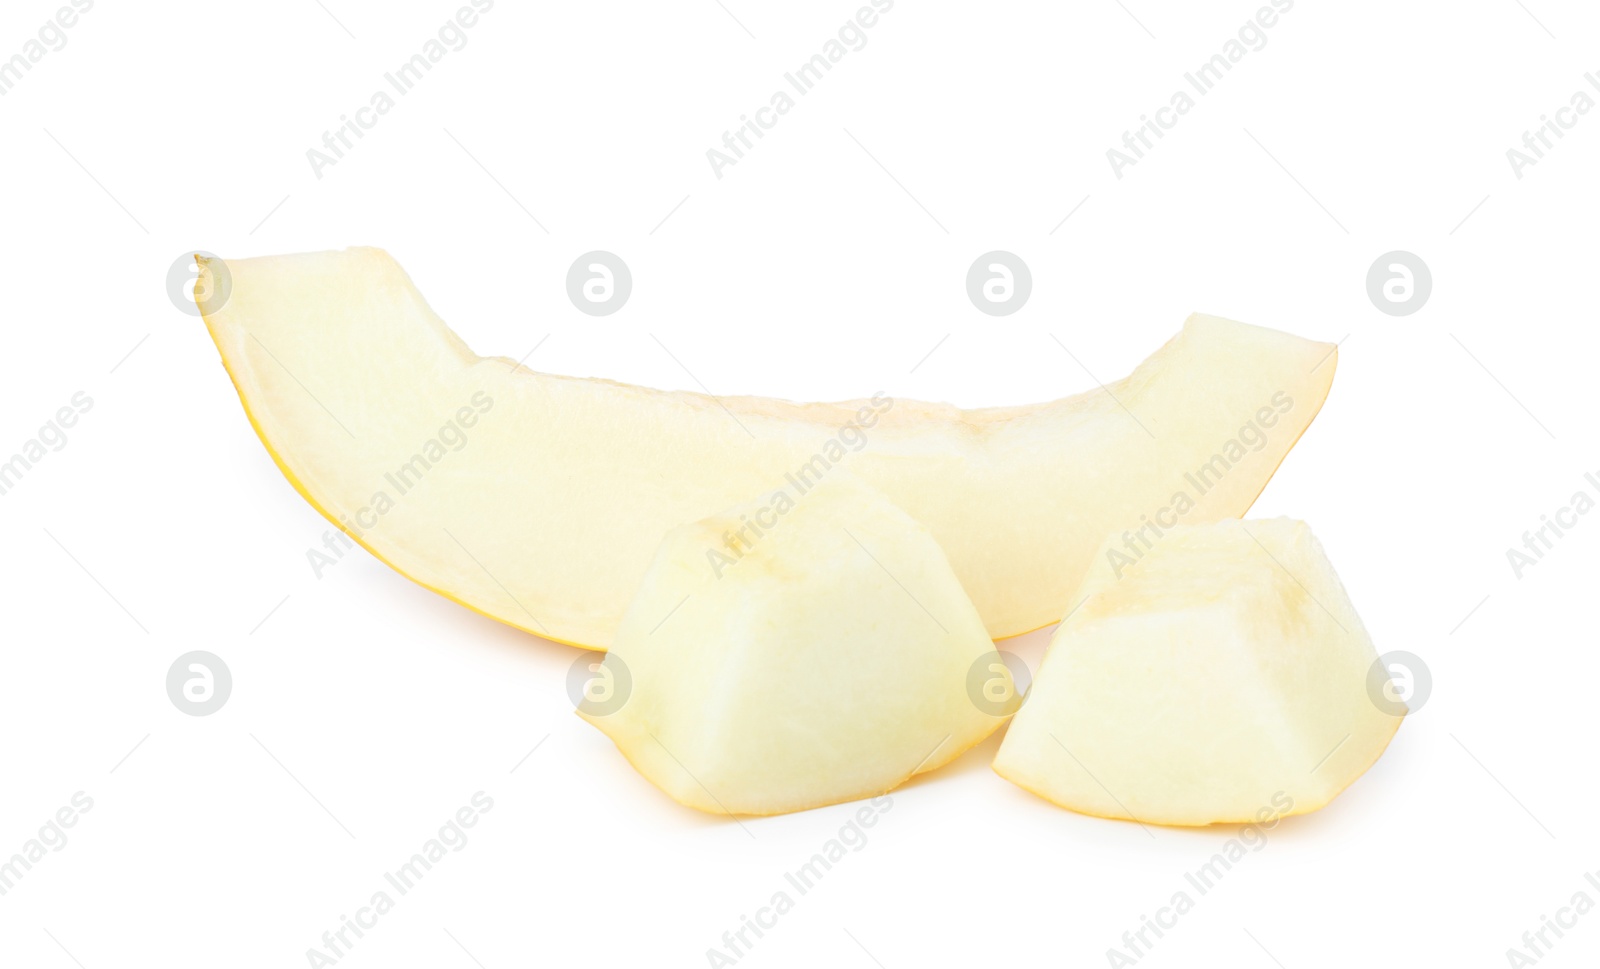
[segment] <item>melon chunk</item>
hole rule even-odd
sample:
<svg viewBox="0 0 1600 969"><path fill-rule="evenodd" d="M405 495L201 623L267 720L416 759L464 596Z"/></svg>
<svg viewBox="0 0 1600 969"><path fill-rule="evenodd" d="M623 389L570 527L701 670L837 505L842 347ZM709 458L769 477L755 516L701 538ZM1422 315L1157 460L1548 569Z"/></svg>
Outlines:
<svg viewBox="0 0 1600 969"><path fill-rule="evenodd" d="M604 705L578 704L579 714L605 732L643 775L680 803L712 813L761 815L786 812L882 794L916 773L940 767L991 733L1006 719L974 701L969 685L975 667L1010 678L943 552L928 531L872 489L842 473L791 501L770 495L668 533L598 672L615 691Z"/></svg>
<svg viewBox="0 0 1600 969"><path fill-rule="evenodd" d="M1370 767L1383 752L1402 720L1369 695L1369 675L1378 657L1322 547L1304 523L1282 519L1176 527L1142 543L1117 534L1103 546L1070 614L1057 630L1022 709L1016 714L992 766L1003 777L1060 805L1086 814L1174 825L1263 821L1269 816L1310 812L1324 806Z"/></svg>
<svg viewBox="0 0 1600 969"><path fill-rule="evenodd" d="M933 532L995 639L1057 622L1102 536L1166 514L1194 523L1243 515L1322 404L1334 374L1334 346L1201 315L1124 380L1052 403L971 410L878 396L838 404L799 404L753 397L719 398L530 372L510 359L478 357L434 314L399 265L380 249L203 262L198 291L214 292L224 267L232 280L225 303L206 307L206 323L253 425L285 476L318 511L402 575L488 616L555 640L605 649L664 532L757 495L806 485L844 464ZM1048 343L1068 380L1082 379L1077 363ZM506 289L505 280L485 279L472 284ZM645 339L642 326L617 339Z"/></svg>

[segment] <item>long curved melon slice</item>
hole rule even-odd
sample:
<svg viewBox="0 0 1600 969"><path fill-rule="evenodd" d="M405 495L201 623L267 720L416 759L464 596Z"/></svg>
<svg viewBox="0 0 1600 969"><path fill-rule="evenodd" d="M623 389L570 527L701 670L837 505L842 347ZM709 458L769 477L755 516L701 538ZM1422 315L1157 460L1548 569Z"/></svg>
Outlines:
<svg viewBox="0 0 1600 969"><path fill-rule="evenodd" d="M549 639L606 649L665 532L764 493L797 501L836 466L845 465L932 531L995 639L1057 622L1106 534L1128 530L1132 557L1165 527L1242 516L1320 408L1335 372L1335 346L1212 317L1192 315L1181 332L1120 382L1076 396L1038 405L970 410L886 397L823 405L660 391L603 381L533 373L502 357L478 357L434 314L399 265L379 249L226 260L232 294L205 319L254 427L285 475L313 506L399 573L472 609ZM749 545L751 530L707 551L708 569ZM213 292L213 268L203 259L198 291Z"/></svg>

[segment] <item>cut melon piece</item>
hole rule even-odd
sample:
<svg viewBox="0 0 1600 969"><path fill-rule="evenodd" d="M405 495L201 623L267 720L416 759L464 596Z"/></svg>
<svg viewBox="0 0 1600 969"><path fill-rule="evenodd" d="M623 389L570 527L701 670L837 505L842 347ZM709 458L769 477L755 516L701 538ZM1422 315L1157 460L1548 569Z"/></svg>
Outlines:
<svg viewBox="0 0 1600 969"><path fill-rule="evenodd" d="M1016 714L992 766L1001 776L1062 806L1087 814L1171 825L1256 822L1320 809L1369 768L1383 752L1401 722L1369 694L1369 675L1377 659L1373 645L1319 543L1304 523L1283 519L1175 527L1146 545L1115 535L1103 546L1073 610L1056 632L1022 709Z"/></svg>
<svg viewBox="0 0 1600 969"><path fill-rule="evenodd" d="M792 811L882 794L916 773L940 767L988 735L1005 721L975 702L969 688L972 670L993 659L1008 688L1011 683L979 616L933 536L881 495L844 472L791 501L781 492L671 531L661 545L598 673L614 688L604 704L579 703L578 714L604 731L642 774L681 804L714 813L762 815ZM766 523L753 532L746 522Z"/></svg>
<svg viewBox="0 0 1600 969"><path fill-rule="evenodd" d="M281 470L314 507L398 572L488 616L555 640L605 649L664 532L760 494L801 488L846 465L934 533L995 639L1055 623L1104 534L1157 520L1208 521L1242 515L1321 406L1335 371L1334 346L1198 314L1130 376L1109 386L1043 405L966 410L886 397L832 404L798 404L759 398L719 398L530 372L508 359L476 357L433 313L401 268L382 250L360 250L227 261L232 295L205 319L248 415ZM220 274L202 259L202 292ZM1063 353L1061 367L1074 379L1079 368Z"/></svg>

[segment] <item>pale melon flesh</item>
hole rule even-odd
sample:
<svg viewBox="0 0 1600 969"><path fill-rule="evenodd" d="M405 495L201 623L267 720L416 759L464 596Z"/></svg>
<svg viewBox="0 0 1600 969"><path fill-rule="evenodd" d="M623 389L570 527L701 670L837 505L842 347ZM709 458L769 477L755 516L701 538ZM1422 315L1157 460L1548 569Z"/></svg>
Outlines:
<svg viewBox="0 0 1600 969"><path fill-rule="evenodd" d="M943 553L929 532L876 492L844 472L790 501L763 498L667 533L599 671L614 692L608 704L579 703L578 713L603 731L646 778L682 804L713 813L764 815L798 810L885 793L911 776L943 765L994 731L1006 717L973 698L973 669L1008 678L980 619ZM738 538L743 523L759 519L770 525Z"/></svg>
<svg viewBox="0 0 1600 969"><path fill-rule="evenodd" d="M479 358L434 314L398 264L380 249L227 260L232 293L205 318L252 423L282 471L313 506L402 575L489 616L555 640L606 649L663 533L757 495L798 488L847 466L925 526L939 542L994 638L1016 635L1058 621L1103 535L1156 520L1209 521L1242 515L1321 406L1333 377L1334 346L1199 314L1127 378L1077 396L1032 406L966 410L884 396L835 404L801 404L751 397L721 398L534 373L503 357ZM197 290L213 292L215 268L205 263ZM1081 379L1078 366L1063 352L1060 367L1068 380Z"/></svg>
<svg viewBox="0 0 1600 969"><path fill-rule="evenodd" d="M1369 679L1377 658L1372 642L1321 547L1304 523L1282 518L1176 527L1144 543L1116 535L1102 547L1072 611L1057 630L1021 710L1015 715L992 766L1001 776L1062 806L1087 814L1170 825L1258 822L1322 808L1378 760L1402 720L1390 694L1375 699Z"/></svg>

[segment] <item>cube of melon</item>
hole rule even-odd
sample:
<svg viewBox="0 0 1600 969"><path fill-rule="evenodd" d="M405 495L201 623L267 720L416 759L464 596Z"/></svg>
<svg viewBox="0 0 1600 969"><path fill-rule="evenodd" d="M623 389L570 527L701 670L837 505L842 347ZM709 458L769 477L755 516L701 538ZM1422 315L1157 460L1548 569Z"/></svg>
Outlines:
<svg viewBox="0 0 1600 969"><path fill-rule="evenodd" d="M792 811L886 793L916 773L939 767L994 732L1012 711L980 702L970 685L976 669L1010 682L990 639L942 549L927 530L874 489L841 470L804 492L792 487L672 531L664 539L600 669L610 683L627 684L627 696L614 695L603 705L580 704L577 712L604 732L643 775L680 803L712 813L764 815Z"/></svg>
<svg viewBox="0 0 1600 969"><path fill-rule="evenodd" d="M1023 708L1016 714L992 766L1003 777L1055 803L1085 814L1173 825L1260 821L1269 816L1310 812L1326 805L1378 759L1404 716L1369 696L1369 674L1377 659L1372 643L1320 545L1303 522L1282 519L1181 526L1156 535L1115 535L1106 542L1052 642Z"/></svg>

